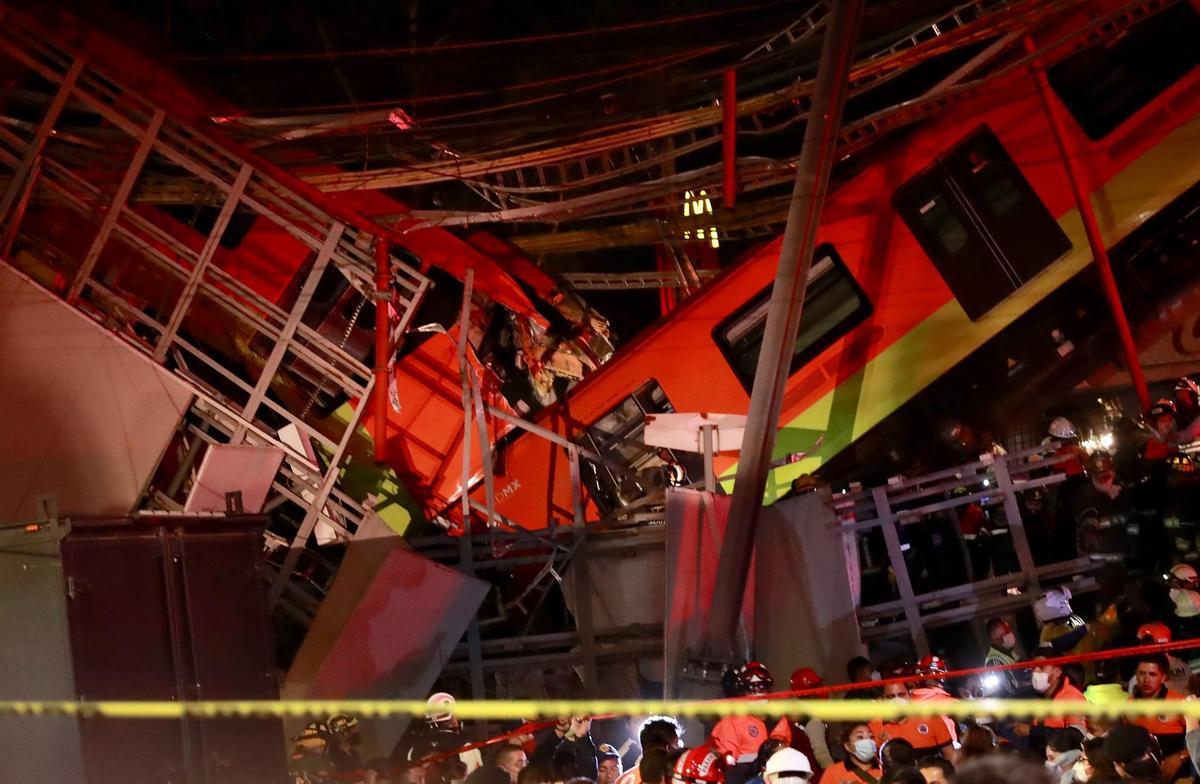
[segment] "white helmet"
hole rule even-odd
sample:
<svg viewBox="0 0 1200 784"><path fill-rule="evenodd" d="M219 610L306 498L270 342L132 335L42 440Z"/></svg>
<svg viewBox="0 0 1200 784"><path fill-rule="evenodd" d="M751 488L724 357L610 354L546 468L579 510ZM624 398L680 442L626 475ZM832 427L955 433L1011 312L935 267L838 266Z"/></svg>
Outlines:
<svg viewBox="0 0 1200 784"><path fill-rule="evenodd" d="M1062 439L1073 439L1077 437L1077 432L1075 426L1069 419L1060 416L1053 419L1050 424L1048 430L1049 434L1055 438Z"/></svg>
<svg viewBox="0 0 1200 784"><path fill-rule="evenodd" d="M763 778L765 784L780 784L791 779L808 780L812 774L812 766L806 755L796 749L785 747L774 753L767 761L764 767Z"/></svg>
<svg viewBox="0 0 1200 784"><path fill-rule="evenodd" d="M451 721L453 717L453 712L456 702L455 698L450 693L440 692L431 696L426 702L426 720L431 724L439 724Z"/></svg>
<svg viewBox="0 0 1200 784"><path fill-rule="evenodd" d="M1188 564L1180 563L1171 568L1169 576L1182 583L1188 584L1194 587L1200 582L1200 577L1194 567Z"/></svg>
<svg viewBox="0 0 1200 784"><path fill-rule="evenodd" d="M1073 614L1069 601L1071 594L1070 590L1064 586L1046 591L1034 604L1034 614L1039 624L1068 617Z"/></svg>

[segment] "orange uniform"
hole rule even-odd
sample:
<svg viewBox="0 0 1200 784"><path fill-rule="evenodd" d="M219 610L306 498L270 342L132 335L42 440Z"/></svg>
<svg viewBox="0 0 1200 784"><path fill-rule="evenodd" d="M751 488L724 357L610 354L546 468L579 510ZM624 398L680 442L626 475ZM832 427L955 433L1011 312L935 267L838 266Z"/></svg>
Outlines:
<svg viewBox="0 0 1200 784"><path fill-rule="evenodd" d="M876 782L882 780L883 772L879 767L864 771L860 769L861 776L850 770L845 762L839 762L824 770L815 784L869 784L872 779Z"/></svg>
<svg viewBox="0 0 1200 784"><path fill-rule="evenodd" d="M889 739L902 738L908 741L916 751L933 751L951 743L951 737L943 717L909 717L897 722L884 722L880 720L871 721L869 726L881 748Z"/></svg>
<svg viewBox="0 0 1200 784"><path fill-rule="evenodd" d="M1159 715L1130 717L1131 723L1145 728L1148 732L1157 737L1166 736L1177 736L1181 739L1185 731L1185 723L1182 716ZM1152 700L1184 700L1184 695L1168 689L1164 686ZM1147 698L1140 698L1130 695L1129 701L1141 701Z"/></svg>
<svg viewBox="0 0 1200 784"><path fill-rule="evenodd" d="M927 701L955 701L953 697L940 686L923 686L911 690L911 699L916 702ZM947 727L952 742L957 743L958 739L956 722L951 717L941 717Z"/></svg>
<svg viewBox="0 0 1200 784"><path fill-rule="evenodd" d="M714 728L711 735L712 743L721 754L733 757L736 763L751 762L755 760L762 744L768 737L766 725L762 720L752 716L728 716L721 719Z"/></svg>
<svg viewBox="0 0 1200 784"><path fill-rule="evenodd" d="M1063 675L1062 684L1051 699L1055 701L1072 701L1087 702L1084 694L1070 682L1069 678ZM1055 716L1036 721L1035 725L1059 729L1074 725L1084 725L1084 719L1079 716Z"/></svg>

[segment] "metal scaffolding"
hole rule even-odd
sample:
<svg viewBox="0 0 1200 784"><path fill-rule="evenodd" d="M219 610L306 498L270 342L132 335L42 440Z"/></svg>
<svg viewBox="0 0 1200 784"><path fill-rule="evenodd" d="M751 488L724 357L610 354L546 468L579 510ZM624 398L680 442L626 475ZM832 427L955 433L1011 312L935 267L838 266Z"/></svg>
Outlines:
<svg viewBox="0 0 1200 784"><path fill-rule="evenodd" d="M369 367L303 321L320 277L332 265L364 292L372 287L371 226L366 220L348 221L298 182L216 138L183 124L72 52L18 12L9 9L0 22L0 52L55 88L54 98L30 136L16 126L0 128L0 164L9 175L0 206L0 232L14 252L3 261L33 277L186 383L196 396L185 427L194 440L186 464L193 465L200 442L272 445L287 454L274 486L278 493L305 511L271 593L277 601L305 544L318 520L348 536L362 517L362 505L336 489L342 462L375 386ZM213 263L234 212L247 213L278 226L316 257L295 305L286 311ZM178 234L170 223L134 207L131 198L152 172L186 172L222 195L221 207L199 250ZM63 112L69 109L78 123L82 115L121 131L122 139L112 144L113 156L133 148L115 190L75 161L67 144L55 139ZM99 223L82 259L52 257L56 237L39 235L39 228L24 219L32 194L39 202L67 207L79 214L81 226ZM318 388L356 402L350 415L336 429L308 414L311 406L269 393L294 366L320 379ZM398 317L391 335L392 347L405 331L430 282L400 256L390 258L392 302ZM107 253L135 257L163 288L168 304L136 302L110 280L112 269L100 274ZM197 314L223 325L246 341L246 351L239 357L199 344L186 327ZM316 459L290 445L280 432L289 426L315 448ZM43 273L47 265L67 283L56 284Z"/></svg>

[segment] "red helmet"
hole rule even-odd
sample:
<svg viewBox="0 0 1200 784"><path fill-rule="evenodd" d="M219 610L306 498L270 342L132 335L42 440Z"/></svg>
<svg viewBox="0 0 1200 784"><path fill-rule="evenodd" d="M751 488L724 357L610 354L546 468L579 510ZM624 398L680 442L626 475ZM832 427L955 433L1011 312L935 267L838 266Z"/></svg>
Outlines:
<svg viewBox="0 0 1200 784"><path fill-rule="evenodd" d="M1175 399L1178 400L1184 396L1190 396L1191 400L1187 405L1196 406L1200 401L1200 385L1188 377L1182 377L1176 383L1173 390Z"/></svg>
<svg viewBox="0 0 1200 784"><path fill-rule="evenodd" d="M820 676L813 669L806 667L801 667L793 672L790 679L790 687L792 691L799 691L821 686L823 682Z"/></svg>
<svg viewBox="0 0 1200 784"><path fill-rule="evenodd" d="M1156 419L1166 416L1175 417L1177 413L1177 407L1174 401L1169 399L1159 399L1148 408L1146 414L1147 420L1152 424Z"/></svg>
<svg viewBox="0 0 1200 784"><path fill-rule="evenodd" d="M757 661L749 661L743 665L728 671L723 679L723 685L728 693L732 696L740 696L750 694L761 694L769 692L773 689L774 683L773 678L765 665Z"/></svg>
<svg viewBox="0 0 1200 784"><path fill-rule="evenodd" d="M915 669L915 674L920 675L943 675L950 672L950 668L945 660L940 657L936 656L927 655L920 660Z"/></svg>
<svg viewBox="0 0 1200 784"><path fill-rule="evenodd" d="M717 752L712 746L703 745L685 751L677 760L672 770L671 780L683 784L724 784L726 762L725 757Z"/></svg>
<svg viewBox="0 0 1200 784"><path fill-rule="evenodd" d="M1163 644L1171 642L1172 636L1170 629L1164 624L1160 622L1151 622L1141 625L1137 631L1137 635L1138 640L1143 641L1148 639L1157 644Z"/></svg>

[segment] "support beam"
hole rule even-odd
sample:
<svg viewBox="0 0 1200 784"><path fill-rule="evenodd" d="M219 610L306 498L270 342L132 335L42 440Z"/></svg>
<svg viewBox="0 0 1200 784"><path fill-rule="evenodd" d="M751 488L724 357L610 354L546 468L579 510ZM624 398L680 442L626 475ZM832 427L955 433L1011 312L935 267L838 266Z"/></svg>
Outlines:
<svg viewBox="0 0 1200 784"><path fill-rule="evenodd" d="M921 622L920 608L917 602L899 538L895 519L892 513L885 486L880 486L873 489L872 494L876 507L877 518L881 523L881 529L887 551L904 611L906 625L919 656L928 655L930 651L928 640Z"/></svg>
<svg viewBox="0 0 1200 784"><path fill-rule="evenodd" d="M237 205L254 170L250 163L244 163L232 186L190 274L178 301L155 348L154 359L158 362L163 362L194 298L200 289L203 278L215 254L220 241Z"/></svg>
<svg viewBox="0 0 1200 784"><path fill-rule="evenodd" d="M143 132L133 156L101 222L100 226L88 250L67 294L67 300L72 303L77 301L126 205L148 156L153 147L165 118L165 112L160 109L153 114L147 127Z"/></svg>
<svg viewBox="0 0 1200 784"><path fill-rule="evenodd" d="M723 86L723 122L722 139L723 161L723 203L726 208L733 208L736 203L737 181L736 146L737 119L736 106L736 70L731 68L724 71Z"/></svg>
<svg viewBox="0 0 1200 784"><path fill-rule="evenodd" d="M470 536L470 489L472 429L472 389L469 379L470 367L466 357L470 305L473 291L474 269L470 268L466 271L460 319L457 351L462 387L463 431L461 497L462 511L462 521L464 536ZM486 523L491 526L491 519Z"/></svg>
<svg viewBox="0 0 1200 784"><path fill-rule="evenodd" d="M1147 383L1127 317L1119 293L1108 254L1100 228L1068 141L1066 125L1061 108L1053 96L1044 70L1034 60L1030 67L1043 108L1046 114L1076 202L1120 340L1134 388L1143 411L1149 408L1151 401ZM1024 42L1026 52L1032 56L1038 51L1032 36L1026 36Z"/></svg>
<svg viewBox="0 0 1200 784"><path fill-rule="evenodd" d="M373 377L367 384L346 425L344 432L331 457L325 474L305 514L268 596L269 607L273 609L282 595L294 570L299 558L321 515L321 511L328 500L340 475L340 465L357 430L370 401L374 382Z"/></svg>
<svg viewBox="0 0 1200 784"><path fill-rule="evenodd" d="M388 377L390 341L389 304L391 300L390 242L381 235L376 241L375 252L375 290L374 295L375 317L375 346L374 369L375 381L374 404L374 458L377 463L385 463L387 452L386 444L388 425L388 400L389 388Z"/></svg>
<svg viewBox="0 0 1200 784"><path fill-rule="evenodd" d="M344 232L345 225L336 221L331 228L316 258L312 269L303 284L297 299L273 349L262 369L257 383L243 411L242 417L232 438L232 443L240 443L247 431L246 423L252 422L286 354L288 347L312 300L316 288L330 261Z"/></svg>
<svg viewBox="0 0 1200 784"><path fill-rule="evenodd" d="M472 700L487 700L483 667L482 644L478 612L471 617L467 630L468 663ZM468 530L458 541L460 570L469 576L476 577L472 549L472 538ZM485 726L477 729L487 730Z"/></svg>
<svg viewBox="0 0 1200 784"><path fill-rule="evenodd" d="M77 57L73 61L62 82L52 102L38 127L32 140L10 181L0 201L0 221L5 220L36 160L41 154L44 146L68 101L84 66L84 61Z"/></svg>
<svg viewBox="0 0 1200 784"><path fill-rule="evenodd" d="M1026 592L1032 604L1040 595L1041 589L1037 574L1037 569L1032 554L1016 494L1017 490L1012 480L1008 463L1004 457L997 457L992 466L993 473L996 479L997 488L1003 495L1003 508L1014 550L1021 572L1027 576Z"/></svg>
<svg viewBox="0 0 1200 784"><path fill-rule="evenodd" d="M42 159L40 155L35 161L27 178L16 207L15 212L4 232L2 243L0 243L0 258L9 259L19 231L19 228L41 173Z"/></svg>
<svg viewBox="0 0 1200 784"><path fill-rule="evenodd" d="M843 0L832 5L823 44L812 108L806 128L754 381L748 417L723 546L720 555L706 637L709 656L723 657L732 654L742 597L745 590L765 484L773 453L784 388L797 336L814 244L836 149L863 0Z"/></svg>
<svg viewBox="0 0 1200 784"><path fill-rule="evenodd" d="M575 553L571 563L571 571L575 600L575 619L580 641L580 652L583 664L583 682L585 695L590 698L596 698L598 679L596 649L591 599L592 601L593 586L590 576L590 568L581 479L579 447L571 446L568 450L570 478L572 495L573 525L575 536Z"/></svg>

